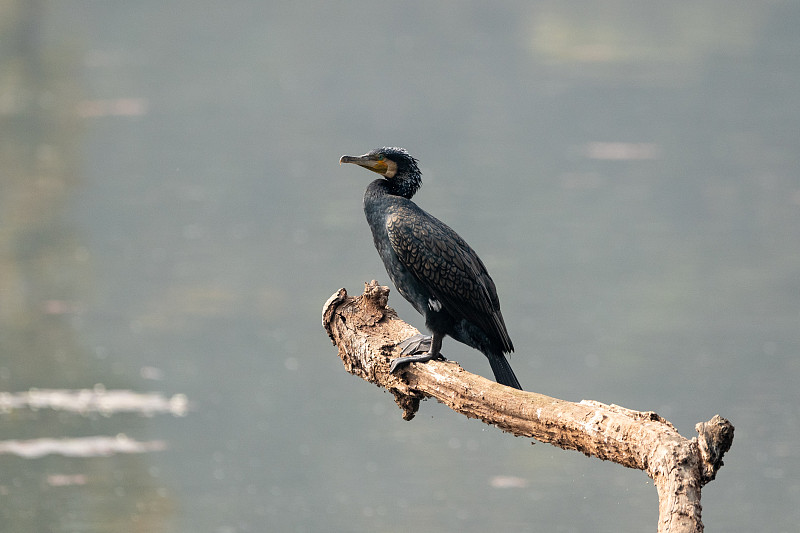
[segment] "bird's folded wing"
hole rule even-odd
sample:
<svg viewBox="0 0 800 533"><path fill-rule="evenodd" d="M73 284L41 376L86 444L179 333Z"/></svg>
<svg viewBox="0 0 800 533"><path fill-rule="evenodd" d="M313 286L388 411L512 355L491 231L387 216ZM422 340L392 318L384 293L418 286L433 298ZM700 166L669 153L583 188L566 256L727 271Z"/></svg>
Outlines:
<svg viewBox="0 0 800 533"><path fill-rule="evenodd" d="M420 209L396 205L389 213L386 220L388 235L393 249L400 261L444 306L454 317L466 319L482 329L486 334L497 339L509 351L513 350L499 307L499 302L494 284L481 260L468 244L447 225Z"/></svg>

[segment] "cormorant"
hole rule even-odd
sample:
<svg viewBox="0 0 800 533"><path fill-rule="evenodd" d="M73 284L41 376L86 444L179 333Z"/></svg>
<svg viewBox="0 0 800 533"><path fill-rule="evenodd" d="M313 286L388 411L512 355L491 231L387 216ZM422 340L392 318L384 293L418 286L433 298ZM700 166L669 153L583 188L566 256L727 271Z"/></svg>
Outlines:
<svg viewBox="0 0 800 533"><path fill-rule="evenodd" d="M372 233L375 246L393 283L399 292L423 316L432 336L414 336L400 344L403 356L392 361L391 372L403 364L426 361L440 356L443 337L447 335L482 352L488 358L497 382L517 389L521 387L505 355L514 349L501 313L495 285L477 254L454 230L417 206L411 199L422 184L421 173L415 158L402 148L384 147L373 150L362 156L341 156L340 163L353 163L384 176L370 183L365 192L363 206Z"/></svg>

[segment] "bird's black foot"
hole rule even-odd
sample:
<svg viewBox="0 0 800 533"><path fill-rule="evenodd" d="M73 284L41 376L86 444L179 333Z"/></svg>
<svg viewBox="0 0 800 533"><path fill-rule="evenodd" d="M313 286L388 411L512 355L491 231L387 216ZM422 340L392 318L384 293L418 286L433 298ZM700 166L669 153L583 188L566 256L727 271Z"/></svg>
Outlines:
<svg viewBox="0 0 800 533"><path fill-rule="evenodd" d="M431 349L433 342L433 337L428 335L419 334L408 338L401 342L398 346L401 350L401 354L405 357L399 357L393 360L390 367L390 372L394 372L399 366L415 362L426 362L433 359L446 360L439 351L433 353Z"/></svg>
<svg viewBox="0 0 800 533"><path fill-rule="evenodd" d="M420 354L401 357L396 358L392 360L390 367L390 373L393 373L398 367L402 365L406 365L410 363L419 362L426 362L437 357L440 354L433 354L429 352L425 352Z"/></svg>
<svg viewBox="0 0 800 533"><path fill-rule="evenodd" d="M430 351L432 336L422 334L418 334L410 337L399 343L398 345L401 355L411 355Z"/></svg>

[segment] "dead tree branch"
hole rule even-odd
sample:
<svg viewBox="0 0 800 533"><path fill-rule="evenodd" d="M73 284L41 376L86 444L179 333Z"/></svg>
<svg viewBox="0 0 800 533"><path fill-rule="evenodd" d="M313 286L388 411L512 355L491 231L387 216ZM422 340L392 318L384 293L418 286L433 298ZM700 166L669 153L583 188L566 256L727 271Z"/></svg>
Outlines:
<svg viewBox="0 0 800 533"><path fill-rule="evenodd" d="M434 360L424 364L412 364L396 374L389 374L390 359L397 355L396 344L419 331L398 318L394 310L387 306L389 289L373 281L365 285L365 293L353 299L342 288L328 300L323 308L322 324L336 346L347 371L392 392L405 420L411 420L419 408L420 400L432 397L470 418L476 418L512 434L530 438L644 471L653 479L659 498L659 533L694 533L703 531L700 500L702 487L713 479L722 464L722 458L732 444L734 428L728 421L717 415L707 422L697 424L698 437L689 440L680 435L672 424L653 412L641 412L588 400L575 403L507 387L465 371L456 362Z"/></svg>

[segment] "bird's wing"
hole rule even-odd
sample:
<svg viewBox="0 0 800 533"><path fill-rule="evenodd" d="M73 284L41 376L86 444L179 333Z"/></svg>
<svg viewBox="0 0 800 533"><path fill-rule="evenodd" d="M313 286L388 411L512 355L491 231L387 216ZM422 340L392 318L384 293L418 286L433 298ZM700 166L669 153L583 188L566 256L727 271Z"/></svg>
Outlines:
<svg viewBox="0 0 800 533"><path fill-rule="evenodd" d="M505 351L512 351L513 347L501 314L495 286L480 258L464 240L447 225L420 209L406 206L395 206L389 213L386 220L387 230L392 247L400 261L454 317L466 319L484 330L486 334L499 340Z"/></svg>

